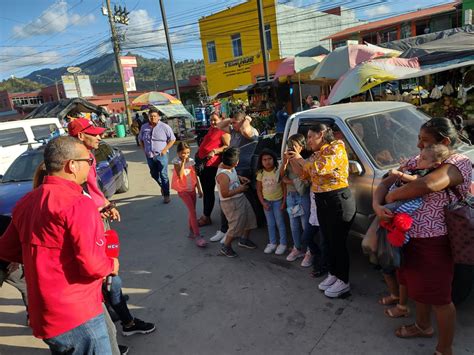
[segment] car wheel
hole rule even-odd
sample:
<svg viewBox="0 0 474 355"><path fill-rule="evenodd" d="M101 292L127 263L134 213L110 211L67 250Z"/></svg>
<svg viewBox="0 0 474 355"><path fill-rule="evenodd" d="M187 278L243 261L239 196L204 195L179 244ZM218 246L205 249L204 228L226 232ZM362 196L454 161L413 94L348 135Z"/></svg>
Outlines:
<svg viewBox="0 0 474 355"><path fill-rule="evenodd" d="M129 182L128 175L126 170L123 170L122 175L122 179L120 187L117 189L117 193L124 193L128 191L129 189Z"/></svg>
<svg viewBox="0 0 474 355"><path fill-rule="evenodd" d="M474 266L461 264L455 264L454 275L452 286L452 298L454 304L458 305L467 299L471 291L474 280Z"/></svg>

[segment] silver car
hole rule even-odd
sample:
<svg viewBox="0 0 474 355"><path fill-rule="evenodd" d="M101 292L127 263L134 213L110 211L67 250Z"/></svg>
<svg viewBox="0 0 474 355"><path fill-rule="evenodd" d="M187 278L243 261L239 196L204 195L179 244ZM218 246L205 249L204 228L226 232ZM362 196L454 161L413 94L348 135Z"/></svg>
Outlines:
<svg viewBox="0 0 474 355"><path fill-rule="evenodd" d="M350 162L350 186L356 198L357 212L352 229L352 233L362 236L366 233L373 215L372 204L372 194L384 175L389 169L397 167L401 161L418 153L417 142L419 130L422 124L431 118L412 105L406 103L392 102L364 102L335 105L305 111L294 114L288 120L283 137L282 154L286 149L287 138L292 135L298 133L306 134L310 126L318 122L329 124L335 132L336 138L341 139L345 142ZM474 149L462 143L457 150L469 156L474 162Z"/></svg>

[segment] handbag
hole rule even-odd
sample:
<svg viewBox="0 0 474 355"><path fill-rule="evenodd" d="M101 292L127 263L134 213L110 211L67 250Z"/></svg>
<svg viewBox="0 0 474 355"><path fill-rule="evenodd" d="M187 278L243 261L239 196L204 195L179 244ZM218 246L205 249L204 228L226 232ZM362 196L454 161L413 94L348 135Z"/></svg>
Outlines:
<svg viewBox="0 0 474 355"><path fill-rule="evenodd" d="M194 167L197 175L200 176L204 170L206 166L208 159L207 157L203 159L199 158L199 156L198 152L196 152L194 160L195 160L195 164Z"/></svg>
<svg viewBox="0 0 474 355"><path fill-rule="evenodd" d="M457 188L450 188L450 189L458 199L458 201L453 202L448 191L447 192L449 203L444 209L449 241L451 246L454 262L458 264L463 264L474 265L474 196L468 192L464 198Z"/></svg>

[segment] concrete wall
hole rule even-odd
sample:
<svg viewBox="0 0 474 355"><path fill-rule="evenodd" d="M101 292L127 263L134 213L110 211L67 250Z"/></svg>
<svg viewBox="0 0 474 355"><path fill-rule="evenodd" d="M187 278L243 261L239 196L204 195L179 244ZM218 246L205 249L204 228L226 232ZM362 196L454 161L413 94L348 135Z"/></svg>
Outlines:
<svg viewBox="0 0 474 355"><path fill-rule="evenodd" d="M280 55L281 58L289 56L293 56L303 51L316 47L320 45L331 52L331 45L330 40L320 40L331 35L347 28L356 26L365 23L356 19L355 12L346 8L342 8L341 15L334 15L321 12L307 8L297 8L279 3L276 7L276 16Z"/></svg>

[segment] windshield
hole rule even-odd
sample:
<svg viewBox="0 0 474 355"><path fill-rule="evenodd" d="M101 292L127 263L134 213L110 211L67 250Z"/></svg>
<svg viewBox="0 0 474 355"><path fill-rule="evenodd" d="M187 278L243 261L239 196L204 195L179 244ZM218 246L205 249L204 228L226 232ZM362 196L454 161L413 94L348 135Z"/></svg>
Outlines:
<svg viewBox="0 0 474 355"><path fill-rule="evenodd" d="M25 181L33 180L34 173L39 164L43 161L43 151L35 151L33 152L28 152L27 154L23 154L16 159L8 169L3 177L2 182L6 182Z"/></svg>
<svg viewBox="0 0 474 355"><path fill-rule="evenodd" d="M399 165L401 161L410 157L417 155L420 151L417 147L418 136L421 125L430 118L412 107L403 109L374 114L355 118L348 120L348 125L369 157L379 168L384 169L394 166Z"/></svg>

